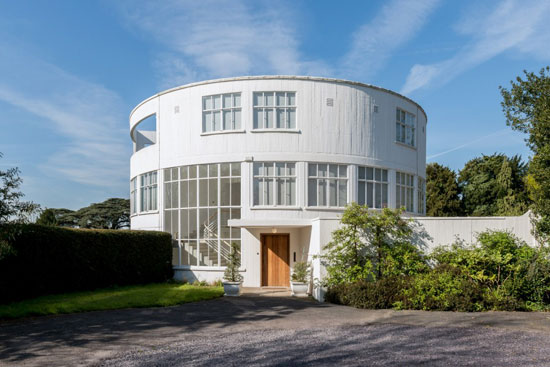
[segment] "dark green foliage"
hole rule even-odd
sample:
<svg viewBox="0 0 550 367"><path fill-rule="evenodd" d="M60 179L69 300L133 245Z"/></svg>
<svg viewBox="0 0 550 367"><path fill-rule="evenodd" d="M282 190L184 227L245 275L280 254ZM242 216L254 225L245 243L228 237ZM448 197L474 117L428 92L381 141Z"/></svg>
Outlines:
<svg viewBox="0 0 550 367"><path fill-rule="evenodd" d="M240 282L243 280L243 276L239 273L239 269L241 264L240 246L236 243L234 241L231 245L231 249L226 269L224 273L224 279L229 282Z"/></svg>
<svg viewBox="0 0 550 367"><path fill-rule="evenodd" d="M173 274L171 263L172 252L170 235L166 233L146 231L128 231L72 229L32 224L23 225L0 225L0 238L4 238L4 244L0 249L0 303L18 299L41 295L82 290L90 290L102 287L161 282L172 278Z"/></svg>
<svg viewBox="0 0 550 367"><path fill-rule="evenodd" d="M294 264L293 271L291 276L291 280L295 282L299 282L304 283L308 282L310 274L310 265L306 262L300 261L302 262L297 262Z"/></svg>
<svg viewBox="0 0 550 367"><path fill-rule="evenodd" d="M53 209L45 209L40 215L36 222L36 224L50 226L56 226L57 224L57 219Z"/></svg>
<svg viewBox="0 0 550 367"><path fill-rule="evenodd" d="M394 276L390 277L382 278L377 281L368 281L362 280L352 283L343 283L330 287L325 295L325 301L333 303L352 306L357 308L370 309L385 309L394 307L398 303L403 302L403 289L407 289L410 278L403 276Z"/></svg>
<svg viewBox="0 0 550 367"><path fill-rule="evenodd" d="M128 199L116 198L111 198L99 203L94 203L88 206L75 211L67 209L47 209L44 213L50 210L55 217L56 225L77 228L108 229L118 229L129 228L130 222L130 202Z"/></svg>
<svg viewBox="0 0 550 367"><path fill-rule="evenodd" d="M469 216L522 215L528 210L529 200L525 182L527 170L527 165L521 161L521 157L515 156L510 158L503 154L494 154L489 156L485 155L468 161L459 173L458 181L462 196L462 201L465 214Z"/></svg>
<svg viewBox="0 0 550 367"><path fill-rule="evenodd" d="M19 190L23 180L19 177L20 171L17 167L13 168L10 168L5 171L0 170L0 225L11 222L27 222L31 216L39 210L39 205L32 202L25 202L20 199L25 195ZM0 152L0 159L3 155ZM0 243L2 240L0 237Z"/></svg>
<svg viewBox="0 0 550 367"><path fill-rule="evenodd" d="M426 216L446 217L453 216L459 216L463 213L461 201L459 196L460 192L457 179L456 173L449 168L436 163L431 163L426 166Z"/></svg>

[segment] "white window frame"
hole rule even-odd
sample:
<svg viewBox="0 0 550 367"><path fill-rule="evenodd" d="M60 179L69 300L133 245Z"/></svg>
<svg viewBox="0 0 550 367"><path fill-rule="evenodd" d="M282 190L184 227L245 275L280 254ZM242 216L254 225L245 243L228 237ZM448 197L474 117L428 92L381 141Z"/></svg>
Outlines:
<svg viewBox="0 0 550 367"><path fill-rule="evenodd" d="M405 207L405 211L410 212L414 212L414 175L402 172L396 171L396 181L395 185L396 189L396 207L398 208ZM402 203L402 197L405 200ZM402 194L404 191L404 197Z"/></svg>
<svg viewBox="0 0 550 367"><path fill-rule="evenodd" d="M139 176L139 213L156 212L158 209L158 176L157 171L152 171L143 174Z"/></svg>
<svg viewBox="0 0 550 367"><path fill-rule="evenodd" d="M297 93L294 91L259 91L257 92L253 92L253 114L252 118L253 126L253 130L284 130L297 131L297 101L296 103ZM273 126L267 126L269 112L271 112L273 117ZM279 127L279 116L284 116ZM272 103L267 103L270 96L272 99ZM291 114L294 116L294 121L292 121ZM255 116L261 116L257 120ZM280 103L281 98L284 103Z"/></svg>
<svg viewBox="0 0 550 367"><path fill-rule="evenodd" d="M297 207L297 179L296 162L253 162L253 186L252 207ZM268 195L266 190L260 191L260 183L263 183L262 187L267 187L263 185L270 185L272 190L273 199L273 203L268 203ZM279 203L279 183L282 183L282 187L284 191L282 194L282 203ZM261 167L262 174L256 172L256 167ZM272 173L268 175L268 167L272 168ZM295 190L292 196L292 188ZM256 203L256 197L258 197L258 203ZM294 197L294 202L290 199ZM283 173L279 172L282 168ZM292 187L292 180L294 184Z"/></svg>
<svg viewBox="0 0 550 367"><path fill-rule="evenodd" d="M388 171L387 169L368 166L358 166L357 177L357 188L358 192L357 201L360 205L368 205L369 201L368 195L368 191L369 184L372 185L372 196L370 197L372 205L368 208L381 209L389 206L389 188ZM360 202L360 191L361 183L364 183L364 202ZM380 192L380 206L377 202L378 197L377 196ZM384 190L386 201L384 206ZM360 173L364 169L364 174Z"/></svg>
<svg viewBox="0 0 550 367"><path fill-rule="evenodd" d="M202 133L211 133L229 131L235 130L239 132L242 128L242 105L241 92L230 92L232 93L227 93L205 96L202 97ZM212 118L215 114L219 114L219 127L216 127L214 119ZM219 101L219 106L215 105L215 101L218 97ZM229 98L230 104L226 104L226 98Z"/></svg>
<svg viewBox="0 0 550 367"><path fill-rule="evenodd" d="M307 163L307 206L313 208L337 208L339 209L345 207L349 202L349 165L333 163ZM325 201L326 205L319 205L319 193L320 183L324 183L326 181L325 187L326 193ZM336 185L336 205L331 205L330 184L328 181L334 181ZM316 196L315 205L310 204L310 182L312 182L315 181L315 194ZM346 202L341 202L340 191L340 182L345 182L345 187L346 191L344 200ZM336 166L337 176L330 176L331 167ZM319 170L319 166L326 166L326 175L320 175L321 170ZM315 175L311 175L311 169L315 164Z"/></svg>
<svg viewBox="0 0 550 367"><path fill-rule="evenodd" d="M138 194L137 185L138 177L135 177L131 179L130 184L130 197L131 215L133 215L137 214L138 203L137 198L138 200Z"/></svg>
<svg viewBox="0 0 550 367"><path fill-rule="evenodd" d="M416 147L416 116L413 114L401 108L396 108L396 125L395 136L396 142L407 145L412 147Z"/></svg>
<svg viewBox="0 0 550 367"><path fill-rule="evenodd" d="M417 193L418 197L417 206L418 204L417 212L420 214L426 214L425 206L426 202L425 200L426 198L425 185L426 187L426 180L420 177L417 177Z"/></svg>

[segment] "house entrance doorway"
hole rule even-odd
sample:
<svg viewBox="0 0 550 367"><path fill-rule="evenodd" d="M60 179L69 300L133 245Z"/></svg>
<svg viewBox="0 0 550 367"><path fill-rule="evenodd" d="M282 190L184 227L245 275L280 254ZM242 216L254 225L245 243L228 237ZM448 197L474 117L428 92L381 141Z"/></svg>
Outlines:
<svg viewBox="0 0 550 367"><path fill-rule="evenodd" d="M289 287L290 276L289 259L289 234L261 234L261 256L262 260L261 265L261 285L264 286Z"/></svg>

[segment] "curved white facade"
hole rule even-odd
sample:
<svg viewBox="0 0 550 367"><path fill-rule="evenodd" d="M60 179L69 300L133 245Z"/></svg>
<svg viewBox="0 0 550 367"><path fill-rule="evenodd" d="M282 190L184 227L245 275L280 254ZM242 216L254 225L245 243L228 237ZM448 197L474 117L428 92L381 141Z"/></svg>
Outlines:
<svg viewBox="0 0 550 367"><path fill-rule="evenodd" d="M241 242L244 286L269 285L262 234L288 234L288 265L291 270L295 261L305 260L319 251L327 236L315 223L338 216L347 202L358 201L372 207L405 206L408 212L422 215L424 211L424 189L426 150L426 115L422 108L410 99L388 90L355 82L311 77L281 76L262 76L214 80L186 85L157 94L138 105L130 114L130 126L134 147L131 163L133 213L131 219L131 229L167 230L173 234L176 277L212 280L222 278L225 253L230 242ZM156 132L141 132L138 124L151 115L156 115Z"/></svg>

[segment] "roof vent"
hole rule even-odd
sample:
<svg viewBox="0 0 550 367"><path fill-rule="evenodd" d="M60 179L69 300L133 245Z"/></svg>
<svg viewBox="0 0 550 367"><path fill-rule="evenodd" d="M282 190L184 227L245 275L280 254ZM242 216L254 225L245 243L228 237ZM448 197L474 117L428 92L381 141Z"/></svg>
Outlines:
<svg viewBox="0 0 550 367"><path fill-rule="evenodd" d="M373 111L374 113L378 113L379 111L379 107L378 105L374 105L373 107Z"/></svg>
<svg viewBox="0 0 550 367"><path fill-rule="evenodd" d="M178 106L174 106L174 113L176 113L176 114L180 112L180 107Z"/></svg>
<svg viewBox="0 0 550 367"><path fill-rule="evenodd" d="M326 103L327 106L333 107L334 103L334 102L333 98L327 98Z"/></svg>

